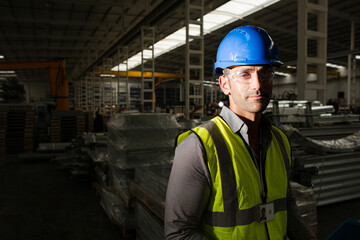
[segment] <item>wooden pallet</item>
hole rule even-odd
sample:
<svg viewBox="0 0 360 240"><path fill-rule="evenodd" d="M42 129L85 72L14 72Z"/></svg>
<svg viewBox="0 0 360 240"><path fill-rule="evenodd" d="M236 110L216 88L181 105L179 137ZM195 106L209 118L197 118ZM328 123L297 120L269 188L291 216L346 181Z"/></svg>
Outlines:
<svg viewBox="0 0 360 240"><path fill-rule="evenodd" d="M30 152L34 151L35 135L35 129L36 117L35 112L33 108L28 106L19 106L15 105L17 106L0 107L0 138L1 146L0 153L15 153Z"/></svg>

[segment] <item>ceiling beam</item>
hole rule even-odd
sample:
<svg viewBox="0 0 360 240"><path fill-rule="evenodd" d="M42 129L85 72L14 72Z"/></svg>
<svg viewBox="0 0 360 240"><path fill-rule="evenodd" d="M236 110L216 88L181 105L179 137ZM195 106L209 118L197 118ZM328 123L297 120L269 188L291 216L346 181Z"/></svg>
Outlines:
<svg viewBox="0 0 360 240"><path fill-rule="evenodd" d="M153 26L167 15L172 11L185 2L182 0L168 0L162 2L155 8L150 12L138 23L130 30L123 36L111 46L102 55L98 57L96 61L95 61L82 72L77 73L80 76L73 76L79 78L87 72L91 71L95 67L101 63L102 59L106 58L111 57L116 54L118 46L126 46L135 39L140 37L141 26Z"/></svg>

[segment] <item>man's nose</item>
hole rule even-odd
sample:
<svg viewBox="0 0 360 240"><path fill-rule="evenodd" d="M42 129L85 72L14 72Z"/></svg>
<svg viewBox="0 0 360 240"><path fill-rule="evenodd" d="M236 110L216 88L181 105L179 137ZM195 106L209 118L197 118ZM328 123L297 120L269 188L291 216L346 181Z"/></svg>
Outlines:
<svg viewBox="0 0 360 240"><path fill-rule="evenodd" d="M260 89L260 80L258 75L257 72L253 74L252 77L250 85L251 89L257 90Z"/></svg>

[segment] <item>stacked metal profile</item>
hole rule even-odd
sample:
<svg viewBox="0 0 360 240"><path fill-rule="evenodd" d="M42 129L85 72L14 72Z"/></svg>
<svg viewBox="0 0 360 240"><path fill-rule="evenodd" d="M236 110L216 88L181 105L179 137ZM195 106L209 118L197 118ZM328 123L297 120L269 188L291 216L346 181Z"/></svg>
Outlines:
<svg viewBox="0 0 360 240"><path fill-rule="evenodd" d="M15 105L5 104L0 106L0 154L18 153L29 152L33 152L35 143L35 129L36 119L34 107L30 105Z"/></svg>
<svg viewBox="0 0 360 240"><path fill-rule="evenodd" d="M299 131L292 131L287 128L287 132L293 144L294 169L300 183L310 187L314 190L317 206L320 206L353 199L360 198L360 131L348 136L337 138L339 139L329 139L325 140L321 138L321 135L325 136L330 131L329 126L323 129L323 134L320 135L321 128L314 128L310 129L317 134L316 140L312 138L305 136ZM344 132L346 132L346 127L342 126ZM334 126L335 129L339 130L338 126ZM312 131L303 131L308 134ZM342 136L339 131L339 136Z"/></svg>
<svg viewBox="0 0 360 240"><path fill-rule="evenodd" d="M51 123L50 130L51 142L69 142L77 136L82 135L82 133L86 132L87 126L87 118L86 113L79 111L53 111L51 114Z"/></svg>

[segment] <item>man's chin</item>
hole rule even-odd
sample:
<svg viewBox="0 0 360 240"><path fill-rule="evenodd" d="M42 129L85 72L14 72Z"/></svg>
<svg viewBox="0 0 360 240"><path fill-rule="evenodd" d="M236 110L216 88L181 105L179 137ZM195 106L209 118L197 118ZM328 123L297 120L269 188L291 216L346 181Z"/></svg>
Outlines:
<svg viewBox="0 0 360 240"><path fill-rule="evenodd" d="M250 107L249 105L249 109L251 109L251 112L255 113L262 112L266 109L267 105L268 104L264 104L264 102L255 102L257 103L253 103Z"/></svg>

